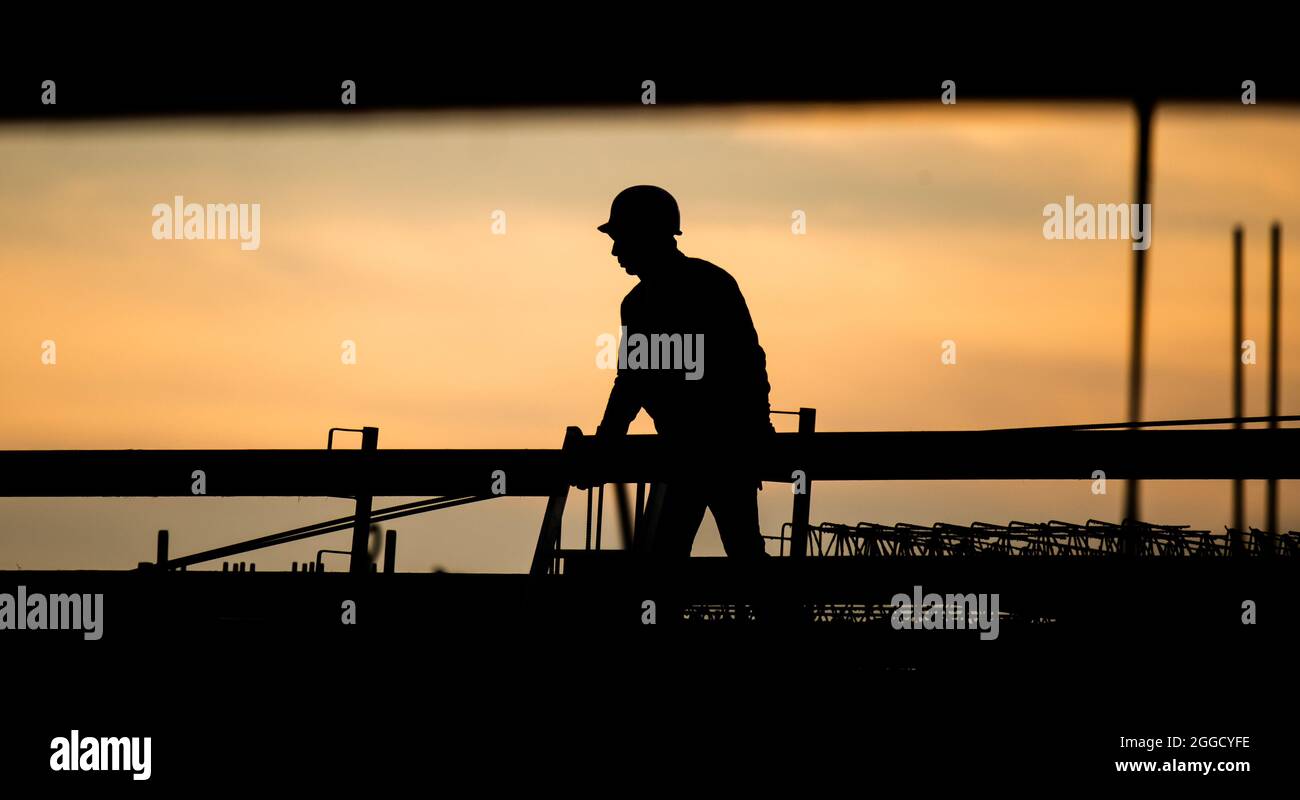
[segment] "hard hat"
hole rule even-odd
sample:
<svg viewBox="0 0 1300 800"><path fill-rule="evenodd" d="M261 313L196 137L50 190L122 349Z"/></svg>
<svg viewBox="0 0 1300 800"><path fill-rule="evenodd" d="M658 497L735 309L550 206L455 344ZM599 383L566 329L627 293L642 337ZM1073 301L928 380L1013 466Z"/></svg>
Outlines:
<svg viewBox="0 0 1300 800"><path fill-rule="evenodd" d="M660 187L647 185L637 185L623 190L613 200L608 221L597 227L599 231L613 235L624 233L647 234L681 235L679 209L676 201L670 193Z"/></svg>

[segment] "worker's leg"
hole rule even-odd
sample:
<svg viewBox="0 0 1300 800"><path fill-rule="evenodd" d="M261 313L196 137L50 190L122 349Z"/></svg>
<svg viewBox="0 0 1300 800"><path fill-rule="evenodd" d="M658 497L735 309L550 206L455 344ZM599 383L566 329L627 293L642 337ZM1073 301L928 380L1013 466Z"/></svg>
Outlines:
<svg viewBox="0 0 1300 800"><path fill-rule="evenodd" d="M738 480L719 484L710 492L708 506L715 519L724 548L729 557L743 559L762 558L765 553L764 542L760 533L756 483L751 480Z"/></svg>
<svg viewBox="0 0 1300 800"><path fill-rule="evenodd" d="M706 499L696 483L679 480L667 484L664 490L664 499L650 551L654 557L673 560L686 558L690 556L694 540L706 509Z"/></svg>

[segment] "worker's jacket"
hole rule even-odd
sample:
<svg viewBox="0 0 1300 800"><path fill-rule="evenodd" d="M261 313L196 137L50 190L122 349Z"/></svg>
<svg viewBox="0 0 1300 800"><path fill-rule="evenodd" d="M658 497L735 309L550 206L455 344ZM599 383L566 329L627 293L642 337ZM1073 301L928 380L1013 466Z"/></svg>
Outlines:
<svg viewBox="0 0 1300 800"><path fill-rule="evenodd" d="M732 275L710 262L676 253L666 265L644 278L622 301L621 312L622 325L618 372L600 428L601 435L623 434L642 407L655 422L656 431L674 447L696 452L749 448L772 432L766 359L742 293Z"/></svg>

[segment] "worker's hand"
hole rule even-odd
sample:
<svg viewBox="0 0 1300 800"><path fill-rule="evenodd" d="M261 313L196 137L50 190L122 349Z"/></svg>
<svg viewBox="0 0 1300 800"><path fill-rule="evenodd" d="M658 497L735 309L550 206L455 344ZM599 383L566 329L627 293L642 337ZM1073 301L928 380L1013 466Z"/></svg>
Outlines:
<svg viewBox="0 0 1300 800"><path fill-rule="evenodd" d="M606 450L622 440L626 435L626 430L619 430L605 426L598 426L593 438L597 444L598 447Z"/></svg>
<svg viewBox="0 0 1300 800"><path fill-rule="evenodd" d="M584 490L603 484L605 482L598 478L596 473L591 464L584 464L580 469L574 483L577 488Z"/></svg>
<svg viewBox="0 0 1300 800"><path fill-rule="evenodd" d="M598 427L590 448L583 456L581 462L577 467L577 476L575 482L575 486L580 489L588 489L606 482L600 478L601 473L607 463L608 454L612 448L620 442L625 434L602 427Z"/></svg>

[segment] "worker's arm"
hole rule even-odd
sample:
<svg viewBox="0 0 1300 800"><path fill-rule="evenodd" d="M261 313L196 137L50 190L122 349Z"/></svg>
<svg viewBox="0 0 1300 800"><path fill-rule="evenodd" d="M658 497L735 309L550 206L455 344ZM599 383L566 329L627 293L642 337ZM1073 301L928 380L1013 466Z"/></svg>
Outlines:
<svg viewBox="0 0 1300 800"><path fill-rule="evenodd" d="M766 355L759 343L758 335L746 302L736 282L728 275L719 289L715 309L715 337L719 345L714 351L726 354L720 359L715 358L713 367L723 372L722 381L735 395L734 413L737 420L743 419L761 429L771 429L769 396L770 388L766 366Z"/></svg>
<svg viewBox="0 0 1300 800"><path fill-rule="evenodd" d="M640 405L630 398L624 377L620 375L616 380L610 395L604 415L597 431L597 436L605 439L618 437L626 434L631 423L640 410Z"/></svg>
<svg viewBox="0 0 1300 800"><path fill-rule="evenodd" d="M596 441L598 448L595 452L595 461L586 464L586 471L577 482L578 487L585 489L597 485L598 463L604 456L605 449L626 434L630 425L641 409L640 389L635 375L620 363L602 419L596 431ZM621 319L623 323L623 331L627 330L628 303L625 299L621 309ZM623 352L621 341L619 352Z"/></svg>
<svg viewBox="0 0 1300 800"><path fill-rule="evenodd" d="M640 411L642 406L634 376L620 366L612 388L602 420L597 430L597 436L607 440L625 435L631 423Z"/></svg>

